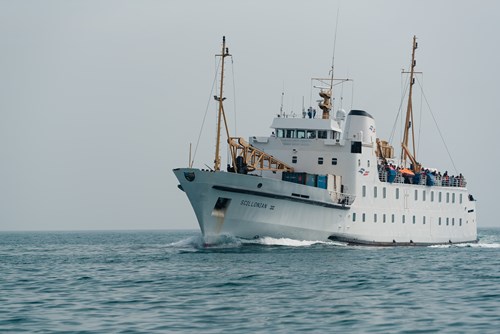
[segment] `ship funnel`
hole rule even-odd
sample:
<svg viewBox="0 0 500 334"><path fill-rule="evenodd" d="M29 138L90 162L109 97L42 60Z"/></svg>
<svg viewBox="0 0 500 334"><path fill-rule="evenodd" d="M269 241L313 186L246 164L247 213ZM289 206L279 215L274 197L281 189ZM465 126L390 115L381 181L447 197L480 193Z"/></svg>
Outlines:
<svg viewBox="0 0 500 334"><path fill-rule="evenodd" d="M345 130L344 128L345 139L354 141L358 141L369 144L370 143L375 143L376 139L376 135L375 122L373 118L370 114L365 111L361 110L351 110L347 116Z"/></svg>

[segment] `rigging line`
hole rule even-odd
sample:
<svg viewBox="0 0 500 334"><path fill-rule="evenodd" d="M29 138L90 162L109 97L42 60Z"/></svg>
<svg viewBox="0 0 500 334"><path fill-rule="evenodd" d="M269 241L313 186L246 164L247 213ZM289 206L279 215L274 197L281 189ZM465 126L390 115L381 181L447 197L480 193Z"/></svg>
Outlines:
<svg viewBox="0 0 500 334"><path fill-rule="evenodd" d="M194 152L193 157L191 164L194 164L195 159L202 133L204 125L207 115L210 104L211 99L212 101L214 88L217 80L217 76L219 67L220 67L221 62L220 59L217 65L213 82L206 108L206 109L200 129Z"/></svg>
<svg viewBox="0 0 500 334"><path fill-rule="evenodd" d="M344 108L343 107L343 97L344 85L344 81L342 81L341 89L340 104L340 109Z"/></svg>
<svg viewBox="0 0 500 334"><path fill-rule="evenodd" d="M408 89L408 84L407 86L408 80L408 75L406 81L402 87L405 87L403 91L402 89L402 93L400 103L398 110L397 116L396 116L389 140L389 143L392 143L393 138L394 139L397 126L396 125L402 110L402 104L404 103L404 99L406 95L406 93Z"/></svg>
<svg viewBox="0 0 500 334"><path fill-rule="evenodd" d="M437 122L436 118L435 118L429 103L421 85L419 80L417 80L418 83L422 90L422 94L428 108L430 112L435 124L439 134L447 152L449 157L451 161L456 174L458 174L458 170L455 165L454 161L450 153L443 136Z"/></svg>
<svg viewBox="0 0 500 334"><path fill-rule="evenodd" d="M351 94L351 105L350 109L352 110L353 109L354 97L354 81L352 81L352 86L351 84L352 89Z"/></svg>
<svg viewBox="0 0 500 334"><path fill-rule="evenodd" d="M236 137L237 133L237 123L236 102L236 98L235 81L234 64L234 60L232 54L231 57L231 67L233 87L233 99L234 117L234 134Z"/></svg>
<svg viewBox="0 0 500 334"><path fill-rule="evenodd" d="M422 110L423 106L423 99L422 95L423 89L423 72L422 75L422 85L418 84L421 88L420 110L419 126L418 138L417 145L417 155L419 155L420 142L421 138L422 124L422 118L423 114ZM419 80L417 76L417 81Z"/></svg>

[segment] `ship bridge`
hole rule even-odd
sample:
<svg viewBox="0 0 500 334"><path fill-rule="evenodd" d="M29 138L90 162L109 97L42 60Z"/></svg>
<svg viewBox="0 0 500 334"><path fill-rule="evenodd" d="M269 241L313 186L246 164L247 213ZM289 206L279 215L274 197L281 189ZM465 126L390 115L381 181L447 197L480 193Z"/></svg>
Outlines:
<svg viewBox="0 0 500 334"><path fill-rule="evenodd" d="M319 119L297 118L287 118L279 117L274 119L271 126L275 131L275 135L280 138L312 139L318 138L323 139L337 139L341 136L342 130L337 121L332 119Z"/></svg>

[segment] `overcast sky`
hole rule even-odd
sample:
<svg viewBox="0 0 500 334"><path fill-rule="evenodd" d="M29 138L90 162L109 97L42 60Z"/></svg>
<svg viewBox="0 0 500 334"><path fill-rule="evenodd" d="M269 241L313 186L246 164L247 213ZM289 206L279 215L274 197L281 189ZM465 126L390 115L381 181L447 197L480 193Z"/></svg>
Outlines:
<svg viewBox="0 0 500 334"><path fill-rule="evenodd" d="M496 205L500 184L497 170L500 164L496 136L500 119L499 103L500 1L289 1L220 1L76 0L44 1L0 0L0 230L197 229L196 219L184 193L179 191L171 169L188 165L189 143L196 143L209 98L222 37L226 35L233 62L228 62L226 112L239 136L269 135L272 118L279 112L282 90L285 111L301 113L303 97L307 108L311 97L310 78L327 75L331 65L336 15L340 7L335 57L335 76L354 78L353 84L343 86L343 109L365 109L376 118L378 136L389 139L400 103L402 71L410 62L412 35L418 36L417 64L426 97L459 172L466 176L470 190L478 200L479 227L500 226ZM423 126L418 157L424 166L454 171L428 108L416 92L414 109L423 114L416 116ZM213 163L215 105L211 104L194 165L201 168ZM337 89L337 103L342 92Z"/></svg>

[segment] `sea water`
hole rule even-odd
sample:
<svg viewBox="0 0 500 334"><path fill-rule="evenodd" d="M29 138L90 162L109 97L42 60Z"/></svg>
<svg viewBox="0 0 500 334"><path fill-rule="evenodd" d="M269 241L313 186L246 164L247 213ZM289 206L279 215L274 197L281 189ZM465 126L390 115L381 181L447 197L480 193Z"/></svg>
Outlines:
<svg viewBox="0 0 500 334"><path fill-rule="evenodd" d="M175 332L200 333L274 333L307 332L330 333L346 332L393 333L429 332L456 333L498 333L500 329L500 229L480 229L478 244L425 247L363 247L327 242L264 238L250 241L224 236L217 244L206 245L198 231L55 232L0 232L0 332L163 333Z"/></svg>

